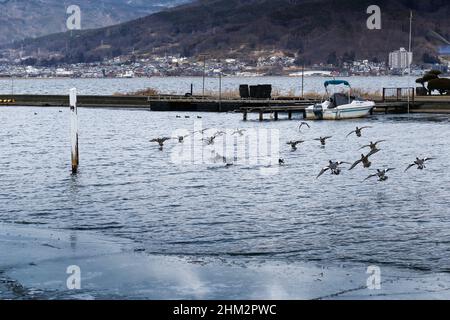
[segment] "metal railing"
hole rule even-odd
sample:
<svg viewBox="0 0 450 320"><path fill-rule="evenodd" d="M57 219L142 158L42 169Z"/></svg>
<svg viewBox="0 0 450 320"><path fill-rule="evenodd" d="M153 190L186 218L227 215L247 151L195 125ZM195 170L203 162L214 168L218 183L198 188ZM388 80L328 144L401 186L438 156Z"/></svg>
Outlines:
<svg viewBox="0 0 450 320"><path fill-rule="evenodd" d="M232 97L228 96L224 97L214 96L204 96L178 95L156 95L152 96L147 96L147 102L158 100L156 101L186 101L197 102L201 101L206 102L215 102L220 101L227 102L233 102L237 101L244 102L260 102L258 103L267 102L267 103L274 102L274 103L281 102L300 102L309 103L314 102L317 100L309 99L305 99L294 97L288 97L284 99L281 97L275 96L268 99L264 98L250 98Z"/></svg>
<svg viewBox="0 0 450 320"><path fill-rule="evenodd" d="M383 92L382 99L383 102L406 102L410 101L410 102L414 103L415 99L415 88L413 87L403 87L399 88L383 88Z"/></svg>

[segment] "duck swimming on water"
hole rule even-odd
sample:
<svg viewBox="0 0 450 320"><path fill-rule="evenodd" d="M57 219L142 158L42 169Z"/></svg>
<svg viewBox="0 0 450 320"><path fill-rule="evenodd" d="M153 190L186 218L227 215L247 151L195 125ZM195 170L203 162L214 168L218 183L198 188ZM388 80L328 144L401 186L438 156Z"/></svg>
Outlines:
<svg viewBox="0 0 450 320"><path fill-rule="evenodd" d="M218 162L222 162L226 164L227 163L227 159L226 157L221 155L214 151L211 152L212 158L212 160L214 163Z"/></svg>

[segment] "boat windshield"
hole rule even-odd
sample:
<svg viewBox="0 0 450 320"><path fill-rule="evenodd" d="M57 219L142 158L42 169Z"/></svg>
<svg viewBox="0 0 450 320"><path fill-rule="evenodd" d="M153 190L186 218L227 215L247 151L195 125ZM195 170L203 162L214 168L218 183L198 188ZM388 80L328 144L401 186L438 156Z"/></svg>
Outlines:
<svg viewBox="0 0 450 320"><path fill-rule="evenodd" d="M346 94L342 93L336 93L332 95L329 100L330 102L330 106L328 107L332 109L339 106L344 105L351 103L354 99L354 97L350 97Z"/></svg>

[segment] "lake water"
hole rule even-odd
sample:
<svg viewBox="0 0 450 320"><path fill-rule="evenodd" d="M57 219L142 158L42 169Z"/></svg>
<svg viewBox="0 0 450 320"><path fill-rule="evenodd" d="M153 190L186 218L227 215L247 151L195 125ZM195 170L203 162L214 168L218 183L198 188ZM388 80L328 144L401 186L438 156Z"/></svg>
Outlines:
<svg viewBox="0 0 450 320"><path fill-rule="evenodd" d="M67 94L70 88L76 87L81 95L110 95L116 93L127 93L149 88L153 88L164 94L183 94L190 91L190 85L194 84L194 94L202 94L202 77L154 77L152 78L117 79L17 79L12 82L10 79L0 79L0 94L40 94ZM289 77L223 77L222 82L222 90L236 92L241 84L272 84L275 93L301 95L301 78ZM370 92L381 92L383 87L410 87L415 85L415 77L352 77L346 78L355 88ZM305 81L304 92L313 92L320 93L324 92L323 83L331 78L317 77L307 77ZM205 84L206 92L219 92L219 78L207 78Z"/></svg>
<svg viewBox="0 0 450 320"><path fill-rule="evenodd" d="M253 120L243 123L239 114L200 114L203 119L197 119L197 114L181 114L184 118L176 118L176 114L140 111L79 109L81 167L77 177L70 174L69 110L0 107L0 221L68 230L87 230L114 237L131 239L148 253L212 257L242 257L256 261L275 260L299 262L318 261L325 263L360 262L436 271L450 271L450 212L448 160L450 156L448 116L383 116L357 121L315 122L300 135L296 121L260 122ZM285 167L274 164L271 168L251 163L241 163L225 168L223 164L199 163L180 165L174 164L174 154L179 146L177 141L168 142L164 151L159 151L157 145L148 141L152 138L171 135L177 130L191 131L200 125L208 128L271 130L279 135L279 156L287 161ZM385 184L372 180L361 182L373 171L358 167L352 171L344 170L341 176L324 175L316 180L317 174L330 159L352 162L359 158L361 145L380 139L386 139L381 151L372 158L373 169L391 167L398 169L389 173L390 178ZM423 172L413 168L405 174L404 170L417 156L436 157ZM364 138L345 137L357 125L374 127L364 132ZM293 153L285 142L299 137L308 141ZM326 148L321 148L313 138L327 135L333 136Z"/></svg>

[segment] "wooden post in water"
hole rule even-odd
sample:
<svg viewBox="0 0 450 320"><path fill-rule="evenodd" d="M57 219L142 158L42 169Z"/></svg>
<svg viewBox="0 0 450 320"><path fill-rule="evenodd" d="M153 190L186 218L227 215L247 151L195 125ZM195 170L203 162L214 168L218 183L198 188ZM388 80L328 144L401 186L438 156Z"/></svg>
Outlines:
<svg viewBox="0 0 450 320"><path fill-rule="evenodd" d="M222 71L220 71L219 76L219 112L223 111L222 110Z"/></svg>
<svg viewBox="0 0 450 320"><path fill-rule="evenodd" d="M72 174L77 174L78 170L79 162L78 136L78 125L77 102L77 92L76 88L70 89L69 101L70 99L70 110L71 132L71 156L72 170Z"/></svg>

